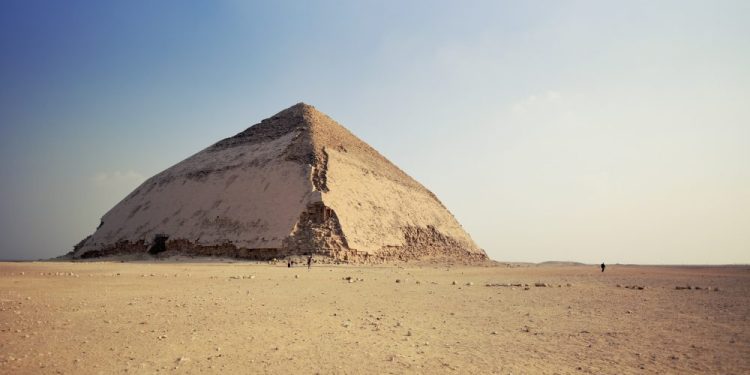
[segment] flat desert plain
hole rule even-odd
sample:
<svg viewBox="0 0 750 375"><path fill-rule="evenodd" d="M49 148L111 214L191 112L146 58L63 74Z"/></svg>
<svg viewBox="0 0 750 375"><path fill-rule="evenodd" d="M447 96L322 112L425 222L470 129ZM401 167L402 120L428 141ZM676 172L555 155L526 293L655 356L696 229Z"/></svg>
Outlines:
<svg viewBox="0 0 750 375"><path fill-rule="evenodd" d="M424 265L360 266L315 265L311 270L268 264L215 262L91 263L42 262L34 263L0 263L0 374L220 373L345 374L371 373L548 374L709 373L750 374L750 267L681 267L609 266L603 274L594 266L445 267Z"/></svg>

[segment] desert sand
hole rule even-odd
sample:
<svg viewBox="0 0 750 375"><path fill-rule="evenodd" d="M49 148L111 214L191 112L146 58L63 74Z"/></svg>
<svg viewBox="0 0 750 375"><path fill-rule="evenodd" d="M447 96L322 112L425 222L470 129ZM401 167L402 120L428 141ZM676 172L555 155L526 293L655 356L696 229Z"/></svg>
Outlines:
<svg viewBox="0 0 750 375"><path fill-rule="evenodd" d="M255 263L199 262L115 263L36 262L32 263L0 263L0 374L223 373L344 374L365 373L556 374L701 373L750 374L750 267L657 267L612 265L602 274L596 266L531 266L453 267L424 265L356 266L314 265L312 269Z"/></svg>

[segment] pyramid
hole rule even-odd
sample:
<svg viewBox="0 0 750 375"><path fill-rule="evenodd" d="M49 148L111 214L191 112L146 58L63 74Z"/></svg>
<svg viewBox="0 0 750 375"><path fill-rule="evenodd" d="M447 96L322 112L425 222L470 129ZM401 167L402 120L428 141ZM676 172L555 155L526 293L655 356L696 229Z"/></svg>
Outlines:
<svg viewBox="0 0 750 375"><path fill-rule="evenodd" d="M105 214L95 232L75 246L71 254L74 259L129 254L175 254L230 257L264 260L311 254L318 258L350 262L426 259L483 260L488 258L436 196L342 126L310 105L299 103L231 137L222 140L148 179Z"/></svg>

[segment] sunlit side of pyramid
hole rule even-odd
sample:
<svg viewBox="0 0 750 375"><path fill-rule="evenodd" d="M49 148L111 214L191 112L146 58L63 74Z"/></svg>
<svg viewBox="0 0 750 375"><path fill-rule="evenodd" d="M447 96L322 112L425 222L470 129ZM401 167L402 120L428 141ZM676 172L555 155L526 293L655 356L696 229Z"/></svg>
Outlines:
<svg viewBox="0 0 750 375"><path fill-rule="evenodd" d="M487 256L472 240L452 215L432 193L332 119L308 105L301 102L232 137L220 141L149 179L104 215L95 233L77 245L72 253L73 258L85 258L136 253L206 255L256 259L269 259L308 254L330 259L350 262L425 259L485 260Z"/></svg>

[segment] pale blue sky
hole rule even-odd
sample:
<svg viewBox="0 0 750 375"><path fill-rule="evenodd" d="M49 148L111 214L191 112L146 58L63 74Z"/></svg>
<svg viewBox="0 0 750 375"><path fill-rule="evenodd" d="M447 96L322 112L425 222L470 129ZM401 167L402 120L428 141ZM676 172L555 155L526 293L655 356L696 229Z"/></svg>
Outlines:
<svg viewBox="0 0 750 375"><path fill-rule="evenodd" d="M0 258L34 259L62 254L95 229L101 216L143 180L207 146L302 100L335 118L437 194L478 243L495 259L514 261L567 260L616 263L750 263L750 18L750 3L743 1L548 1L508 2L402 1L332 2L166 1L2 1L0 11Z"/></svg>

